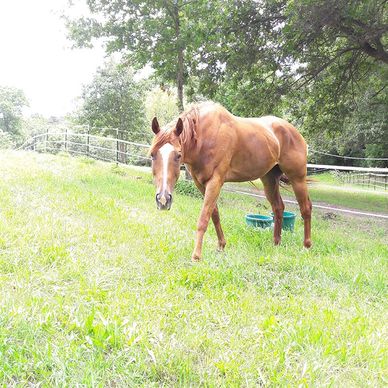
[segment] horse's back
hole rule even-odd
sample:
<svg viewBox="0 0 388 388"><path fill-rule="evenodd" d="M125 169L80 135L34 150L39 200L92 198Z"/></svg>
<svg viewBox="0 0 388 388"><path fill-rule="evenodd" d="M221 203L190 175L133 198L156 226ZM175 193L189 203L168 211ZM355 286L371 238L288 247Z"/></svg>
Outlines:
<svg viewBox="0 0 388 388"><path fill-rule="evenodd" d="M304 154L306 151L306 144L304 138L292 124L285 120L276 116L269 115L256 118L238 118L241 124L242 132L246 132L247 130L245 123L249 123L254 126L254 131L258 134L266 134L267 136L276 138L279 145L279 154L286 153L291 150Z"/></svg>
<svg viewBox="0 0 388 388"><path fill-rule="evenodd" d="M260 178L278 163L281 168L285 165L285 170L294 169L303 170L306 165L306 143L301 135L294 126L284 119L274 116L265 116L257 118L246 118L235 116L219 104L204 104L200 106L202 126L206 140L206 147L211 146L212 150L204 149L202 155L209 153L217 165L224 164L220 161L230 160L229 169L226 180L248 180ZM220 152L214 151L215 145Z"/></svg>
<svg viewBox="0 0 388 388"><path fill-rule="evenodd" d="M267 159L270 154L273 156L272 165L268 164L268 167L272 168L274 164L278 164L284 172L291 171L305 171L307 160L307 148L306 143L303 137L295 127L287 121L281 118L274 116L265 116L256 118L239 119L240 127L240 136L249 135L245 145L248 148L255 146L261 160ZM256 137L257 143L251 138Z"/></svg>

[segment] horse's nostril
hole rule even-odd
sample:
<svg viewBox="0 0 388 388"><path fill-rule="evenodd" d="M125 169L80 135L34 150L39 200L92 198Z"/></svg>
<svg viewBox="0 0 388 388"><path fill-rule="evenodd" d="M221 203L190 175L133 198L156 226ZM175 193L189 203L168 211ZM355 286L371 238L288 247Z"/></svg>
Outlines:
<svg viewBox="0 0 388 388"><path fill-rule="evenodd" d="M157 193L155 197L158 209L170 209L172 202L172 195L168 193L164 192L166 193Z"/></svg>

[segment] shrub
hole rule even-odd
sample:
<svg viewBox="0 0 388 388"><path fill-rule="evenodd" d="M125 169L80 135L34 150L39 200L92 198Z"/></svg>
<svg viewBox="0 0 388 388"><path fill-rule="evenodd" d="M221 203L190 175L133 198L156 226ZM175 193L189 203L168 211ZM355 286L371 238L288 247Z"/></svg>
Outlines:
<svg viewBox="0 0 388 388"><path fill-rule="evenodd" d="M202 198L202 194L201 193L192 181L182 179L177 181L175 188L175 190L177 193L197 198Z"/></svg>

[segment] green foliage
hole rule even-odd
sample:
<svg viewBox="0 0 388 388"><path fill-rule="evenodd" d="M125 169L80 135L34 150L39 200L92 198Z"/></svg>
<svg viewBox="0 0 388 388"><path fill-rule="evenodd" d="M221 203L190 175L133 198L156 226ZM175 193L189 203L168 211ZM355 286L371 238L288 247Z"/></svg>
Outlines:
<svg viewBox="0 0 388 388"><path fill-rule="evenodd" d="M203 197L201 193L195 185L193 181L187 180L182 178L177 181L175 188L175 192L184 195L196 198L201 198Z"/></svg>
<svg viewBox="0 0 388 388"><path fill-rule="evenodd" d="M43 116L39 114L34 114L28 117L24 117L22 123L22 131L25 137L33 136L34 135L43 133L45 131L49 128L50 131L55 131L56 127L64 123L59 121L58 121L53 118L48 119Z"/></svg>
<svg viewBox="0 0 388 388"><path fill-rule="evenodd" d="M123 67L118 65L113 62L108 62L104 67L99 69L91 83L85 86L82 93L83 105L78 117L81 123L90 125L92 133L94 126L98 132L103 128L110 128L106 131L111 132L112 128L120 130L119 134L124 140L139 141L147 141L150 137L145 130L145 109L144 105L145 91L145 86L140 82L135 82L133 78L134 74L132 70Z"/></svg>
<svg viewBox="0 0 388 388"><path fill-rule="evenodd" d="M14 88L8 87L0 87L0 129L1 131L10 135L13 141L18 142L22 137L22 117L23 113L22 111L24 107L28 106L28 102L22 90ZM5 139L3 135L3 144Z"/></svg>
<svg viewBox="0 0 388 388"><path fill-rule="evenodd" d="M167 124L174 119L176 119L179 114L179 111L176 103L177 97L176 93L168 88L163 89L159 87L154 87L147 93L145 102L146 112L147 124L151 123L152 119L156 116L160 125L163 126ZM151 126L149 125L149 132Z"/></svg>
<svg viewBox="0 0 388 388"><path fill-rule="evenodd" d="M127 56L130 63L139 68L151 63L157 76L166 82L172 82L177 85L178 109L183 110L183 86L187 79L189 58L185 58L185 52L196 50L190 46L197 47L200 42L192 29L195 18L199 21L200 13L194 12L207 2L202 1L179 0L155 1L151 0L143 1L132 1L116 0L112 1L100 0L92 0L87 2L92 17L75 20L68 20L68 27L70 38L79 46L90 46L96 38L106 38L108 53L119 51Z"/></svg>
<svg viewBox="0 0 388 388"><path fill-rule="evenodd" d="M0 149L8 149L13 147L15 143L14 144L13 138L11 134L0 129Z"/></svg>

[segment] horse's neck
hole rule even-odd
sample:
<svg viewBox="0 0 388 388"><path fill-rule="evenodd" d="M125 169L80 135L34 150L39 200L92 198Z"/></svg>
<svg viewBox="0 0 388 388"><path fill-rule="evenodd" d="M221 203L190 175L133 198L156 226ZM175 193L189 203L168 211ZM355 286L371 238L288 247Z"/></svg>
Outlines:
<svg viewBox="0 0 388 388"><path fill-rule="evenodd" d="M182 161L183 163L191 165L197 162L201 155L202 140L200 139L191 139L190 142L181 145L182 147Z"/></svg>

